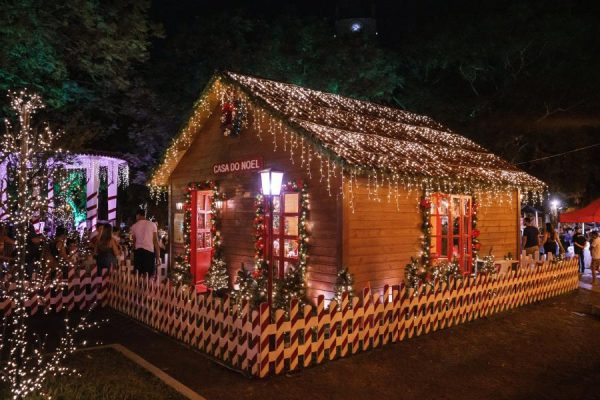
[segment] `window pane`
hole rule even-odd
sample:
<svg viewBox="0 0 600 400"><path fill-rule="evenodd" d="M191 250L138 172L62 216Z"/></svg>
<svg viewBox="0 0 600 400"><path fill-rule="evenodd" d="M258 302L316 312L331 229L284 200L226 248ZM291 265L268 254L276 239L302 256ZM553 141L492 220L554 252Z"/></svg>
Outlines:
<svg viewBox="0 0 600 400"><path fill-rule="evenodd" d="M280 253L280 243L279 239L274 239L273 242L273 253L275 257L279 257Z"/></svg>
<svg viewBox="0 0 600 400"><path fill-rule="evenodd" d="M441 225L442 229L441 230L443 235L447 235L448 233L448 226L449 220L447 216L443 216L442 218L441 216Z"/></svg>
<svg viewBox="0 0 600 400"><path fill-rule="evenodd" d="M273 216L273 232L274 236L279 236L280 234L279 227L280 229L280 216L278 213L274 213Z"/></svg>
<svg viewBox="0 0 600 400"><path fill-rule="evenodd" d="M285 240L284 257L289 258L297 258L298 256L298 241L296 240Z"/></svg>
<svg viewBox="0 0 600 400"><path fill-rule="evenodd" d="M459 255L460 248L459 245L459 239L460 238L457 237L453 238L453 245L452 256L455 257L455 256L458 257Z"/></svg>
<svg viewBox="0 0 600 400"><path fill-rule="evenodd" d="M203 249L204 247L203 241L204 237L204 236L203 232L199 231L197 231L196 236L196 246L197 250Z"/></svg>
<svg viewBox="0 0 600 400"><path fill-rule="evenodd" d="M204 246L205 248L209 248L212 246L211 241L212 237L210 232L206 232L204 236Z"/></svg>
<svg viewBox="0 0 600 400"><path fill-rule="evenodd" d="M442 236L440 253L442 257L447 257L448 255L448 239L447 237L443 237Z"/></svg>
<svg viewBox="0 0 600 400"><path fill-rule="evenodd" d="M449 207L448 201L446 198L442 198L441 200L440 198L439 213L443 215L448 215L448 205Z"/></svg>
<svg viewBox="0 0 600 400"><path fill-rule="evenodd" d="M273 208L274 212L279 213L280 211L280 197L278 196L273 196Z"/></svg>
<svg viewBox="0 0 600 400"><path fill-rule="evenodd" d="M196 221L197 219L197 229L200 230L204 229L205 227L205 221L204 217L205 215L201 212L199 212L198 211Z"/></svg>
<svg viewBox="0 0 600 400"><path fill-rule="evenodd" d="M284 274L288 272L288 270L296 266L294 265L296 264L286 261L284 261Z"/></svg>
<svg viewBox="0 0 600 400"><path fill-rule="evenodd" d="M285 221L284 232L285 235L296 236L298 236L298 217L293 216L295 217L285 217Z"/></svg>
<svg viewBox="0 0 600 400"><path fill-rule="evenodd" d="M197 196L197 209L200 210L204 210L205 198L206 196L200 193L198 193Z"/></svg>
<svg viewBox="0 0 600 400"><path fill-rule="evenodd" d="M286 193L288 194L284 194L285 201L284 206L284 212L287 213L298 213L299 211L299 194L297 193Z"/></svg>
<svg viewBox="0 0 600 400"><path fill-rule="evenodd" d="M452 206L453 204L452 210L453 230L453 234L459 234L460 230L461 203L460 198L453 198L452 201Z"/></svg>

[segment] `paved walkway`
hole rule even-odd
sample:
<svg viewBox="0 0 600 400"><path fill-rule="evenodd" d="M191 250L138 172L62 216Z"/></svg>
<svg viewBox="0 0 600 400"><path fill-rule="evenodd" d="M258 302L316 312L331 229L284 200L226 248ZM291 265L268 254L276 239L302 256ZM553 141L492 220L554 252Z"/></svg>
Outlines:
<svg viewBox="0 0 600 400"><path fill-rule="evenodd" d="M120 343L210 400L225 399L409 399L600 399L600 319L591 315L592 304L600 305L600 294L581 289L576 292L470 323L311 368L290 376L281 376L262 380L249 378L228 369L203 355L126 317L108 310L101 311L111 321L92 335L103 338L104 343Z"/></svg>

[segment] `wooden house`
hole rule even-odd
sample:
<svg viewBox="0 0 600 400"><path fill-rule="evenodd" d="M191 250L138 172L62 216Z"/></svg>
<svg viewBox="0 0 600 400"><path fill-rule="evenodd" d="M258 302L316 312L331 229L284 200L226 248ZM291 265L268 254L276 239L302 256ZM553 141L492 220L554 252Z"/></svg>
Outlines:
<svg viewBox="0 0 600 400"><path fill-rule="evenodd" d="M402 282L406 265L414 257L428 255L433 262L453 258L459 261L463 272L470 273L475 256L492 252L498 257L519 253L520 206L522 198L540 196L545 184L470 140L453 132L430 118L401 110L279 82L227 72L214 75L195 105L188 123L174 139L150 180L154 191L168 190L172 261L179 255L188 256L196 283L201 284L216 246L220 247L233 284L237 270L254 268L255 258L263 251L273 250L275 264L280 275L299 261L298 249L305 251L307 271L306 278L310 298L322 294L331 299L337 272L345 266L353 276L357 290L368 285L373 289ZM291 182L275 201L274 229L273 238L263 238L256 230L263 220L257 197L262 188L258 171L270 168L284 172L284 182ZM219 209L219 222L210 219L215 207ZM303 187L306 196L298 195Z"/></svg>

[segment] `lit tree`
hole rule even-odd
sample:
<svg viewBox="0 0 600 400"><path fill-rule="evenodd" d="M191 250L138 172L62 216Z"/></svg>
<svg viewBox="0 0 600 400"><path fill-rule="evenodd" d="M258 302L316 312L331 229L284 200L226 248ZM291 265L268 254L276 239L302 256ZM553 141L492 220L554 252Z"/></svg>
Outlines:
<svg viewBox="0 0 600 400"><path fill-rule="evenodd" d="M31 119L44 105L40 96L25 91L9 93L10 105L16 116L16 129L9 119L5 120L6 130L1 146L0 161L7 164L8 177L2 189L8 191L9 182L16 184L16 193L3 196L6 200L2 205L8 212L8 221L15 229L16 248L14 261L10 263L8 272L0 287L0 297L12 301L12 312L3 321L4 327L0 342L2 365L2 378L9 386L13 399L21 399L33 393L42 391L45 380L51 375L71 372L61 364L75 349L75 334L90 326L85 317L75 326L68 325L54 352L46 353L47 347L45 341L28 330L29 311L27 305L43 289L60 287L60 274L52 281L44 277L43 272L47 269L42 260L30 258L28 241L33 220L42 220L47 209L47 200L43 193L50 179L60 183L60 176L64 174L61 161L67 154L61 150L55 150L53 146L59 136L46 125L39 129L32 127Z"/></svg>

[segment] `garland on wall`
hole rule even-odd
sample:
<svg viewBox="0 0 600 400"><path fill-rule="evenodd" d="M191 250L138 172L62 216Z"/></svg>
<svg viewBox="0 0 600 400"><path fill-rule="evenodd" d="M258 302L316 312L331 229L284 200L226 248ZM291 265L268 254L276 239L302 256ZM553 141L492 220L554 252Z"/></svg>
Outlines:
<svg viewBox="0 0 600 400"><path fill-rule="evenodd" d="M422 246L421 261L423 265L430 265L431 260L430 258L431 236L431 224L430 220L431 210L431 201L427 198L426 194L423 194L419 206L421 211L422 221L422 234L423 232Z"/></svg>
<svg viewBox="0 0 600 400"><path fill-rule="evenodd" d="M471 230L472 236L472 255L473 265L475 266L478 254L481 248L481 244L479 240L480 232L477 228L478 221L477 214L479 204L478 203L474 195L472 198L472 206L471 210L472 214L472 232Z"/></svg>
<svg viewBox="0 0 600 400"><path fill-rule="evenodd" d="M238 136L247 123L246 118L246 110L243 101L239 98L232 101L230 100L224 100L223 102L221 114L221 126L223 131L223 135L227 137L229 136L234 137Z"/></svg>
<svg viewBox="0 0 600 400"><path fill-rule="evenodd" d="M199 190L212 190L211 213L211 241L213 249L213 255L207 276L207 286L212 289L216 290L228 287L228 278L227 267L222 258L222 242L220 230L220 209L216 206L218 201L222 201L223 197L219 190L218 185L213 181L202 181L188 184L185 195L183 231L184 241L184 252L182 256L176 257L172 268L169 272L170 279L176 283L191 284L192 275L191 272L191 243L192 201L192 192ZM209 277L213 286L209 286Z"/></svg>

